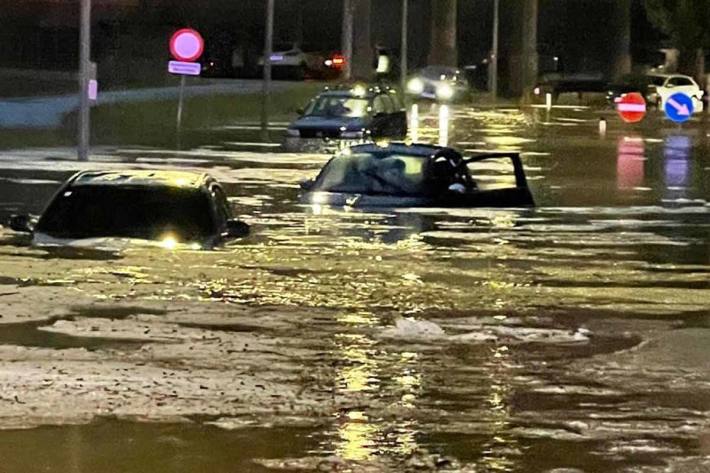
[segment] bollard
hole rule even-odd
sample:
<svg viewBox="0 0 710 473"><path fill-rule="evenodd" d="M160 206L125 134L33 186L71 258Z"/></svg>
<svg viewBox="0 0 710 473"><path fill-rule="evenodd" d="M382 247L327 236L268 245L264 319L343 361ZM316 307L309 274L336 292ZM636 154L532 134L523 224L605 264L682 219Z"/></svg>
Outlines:
<svg viewBox="0 0 710 473"><path fill-rule="evenodd" d="M607 122L605 118L600 118L599 121L599 134L602 138L606 136L607 126Z"/></svg>
<svg viewBox="0 0 710 473"><path fill-rule="evenodd" d="M546 101L546 109L550 110L552 107L552 94L550 93L546 93L545 97Z"/></svg>
<svg viewBox="0 0 710 473"><path fill-rule="evenodd" d="M439 146L448 146L449 136L449 109L448 105L441 105L439 112Z"/></svg>
<svg viewBox="0 0 710 473"><path fill-rule="evenodd" d="M419 111L418 104L413 104L412 106L410 120L410 132L411 140L415 143L419 141Z"/></svg>

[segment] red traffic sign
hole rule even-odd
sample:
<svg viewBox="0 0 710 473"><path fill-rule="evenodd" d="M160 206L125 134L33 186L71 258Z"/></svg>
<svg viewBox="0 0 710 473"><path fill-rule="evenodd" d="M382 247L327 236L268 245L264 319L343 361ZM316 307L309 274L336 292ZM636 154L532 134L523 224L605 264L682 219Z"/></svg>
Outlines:
<svg viewBox="0 0 710 473"><path fill-rule="evenodd" d="M202 54L204 50L204 41L201 35L195 30L189 28L185 28L175 32L170 39L170 52L175 59L182 62L192 62L198 59Z"/></svg>
<svg viewBox="0 0 710 473"><path fill-rule="evenodd" d="M645 98L639 93L633 92L631 93L623 94L622 96L616 99L616 107L621 119L627 123L636 123L642 121L645 116L647 108Z"/></svg>

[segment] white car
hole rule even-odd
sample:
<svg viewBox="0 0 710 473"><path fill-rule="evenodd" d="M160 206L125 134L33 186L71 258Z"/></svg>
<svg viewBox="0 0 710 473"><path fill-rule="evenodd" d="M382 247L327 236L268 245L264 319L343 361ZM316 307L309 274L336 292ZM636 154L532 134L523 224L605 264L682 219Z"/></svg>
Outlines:
<svg viewBox="0 0 710 473"><path fill-rule="evenodd" d="M295 43L274 44L274 49L271 55L271 66L277 76L281 74L298 79L302 79L308 72L322 69L324 59L320 56L314 53L306 53ZM264 66L264 59L262 56L257 63L260 68Z"/></svg>
<svg viewBox="0 0 710 473"><path fill-rule="evenodd" d="M659 109L663 109L669 97L676 93L680 92L690 96L693 100L695 113L703 111L704 107L703 98L704 92L693 78L689 76L677 74L649 74L650 83L647 98L648 102L657 105Z"/></svg>
<svg viewBox="0 0 710 473"><path fill-rule="evenodd" d="M434 100L444 102L452 102L465 100L469 97L470 91L470 87L467 81L461 72L457 68L442 66L428 66L411 77L407 82L406 93L411 96L418 98Z"/></svg>

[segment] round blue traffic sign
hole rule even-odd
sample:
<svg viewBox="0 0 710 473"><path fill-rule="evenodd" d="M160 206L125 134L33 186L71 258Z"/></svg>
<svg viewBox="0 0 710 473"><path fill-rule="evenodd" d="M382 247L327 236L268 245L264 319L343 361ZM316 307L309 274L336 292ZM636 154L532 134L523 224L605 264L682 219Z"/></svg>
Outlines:
<svg viewBox="0 0 710 473"><path fill-rule="evenodd" d="M674 122L679 123L684 123L690 119L694 111L693 99L684 93L679 92L672 95L666 100L664 108L667 117Z"/></svg>

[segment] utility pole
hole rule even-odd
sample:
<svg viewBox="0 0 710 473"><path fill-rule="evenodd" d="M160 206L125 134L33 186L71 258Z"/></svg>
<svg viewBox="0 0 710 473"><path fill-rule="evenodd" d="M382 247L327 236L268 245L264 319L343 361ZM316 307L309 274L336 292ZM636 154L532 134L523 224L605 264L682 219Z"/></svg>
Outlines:
<svg viewBox="0 0 710 473"><path fill-rule="evenodd" d="M406 90L406 85L408 70L408 27L409 5L409 0L402 0L401 43L401 50L400 54L401 58L400 70L401 88L403 92Z"/></svg>
<svg viewBox="0 0 710 473"><path fill-rule="evenodd" d="M500 6L500 0L494 0L492 44L489 62L489 92L494 103L496 102L498 94L498 65L499 43Z"/></svg>
<svg viewBox="0 0 710 473"><path fill-rule="evenodd" d="M91 72L90 53L91 55L91 0L81 0L80 25L80 59L79 63L80 101L80 105L78 125L78 159L81 161L87 161L89 157L90 135L90 115L89 84Z"/></svg>
<svg viewBox="0 0 710 473"><path fill-rule="evenodd" d="M342 52L345 62L342 74L342 78L347 81L350 80L352 72L353 46L353 30L354 14L352 0L343 0L343 13L342 36L341 44Z"/></svg>
<svg viewBox="0 0 710 473"><path fill-rule="evenodd" d="M266 22L265 41L263 63L263 85L262 100L261 123L261 136L264 141L267 141L269 137L269 115L271 87L271 57L273 53L274 12L275 8L274 0L267 0Z"/></svg>

